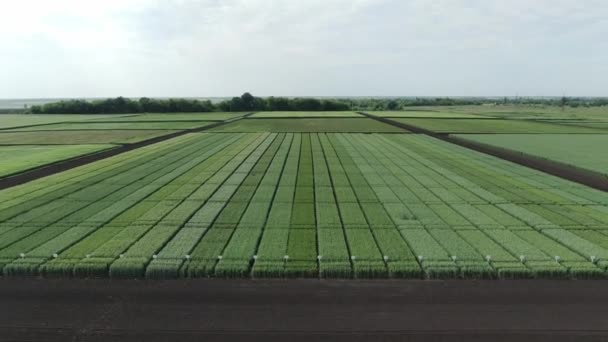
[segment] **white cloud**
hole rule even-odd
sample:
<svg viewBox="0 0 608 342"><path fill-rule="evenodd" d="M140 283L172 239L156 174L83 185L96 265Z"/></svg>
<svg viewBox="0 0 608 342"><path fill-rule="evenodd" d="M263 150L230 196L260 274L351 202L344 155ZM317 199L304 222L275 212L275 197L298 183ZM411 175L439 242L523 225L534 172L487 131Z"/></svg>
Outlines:
<svg viewBox="0 0 608 342"><path fill-rule="evenodd" d="M212 96L233 95L247 90L259 95L480 95L545 94L602 95L608 84L608 68L605 63L608 47L603 36L608 30L608 5L602 0L359 0L217 0L185 1L138 0L94 1L59 0L51 1L21 0L5 4L0 16L0 97L95 96Z"/></svg>

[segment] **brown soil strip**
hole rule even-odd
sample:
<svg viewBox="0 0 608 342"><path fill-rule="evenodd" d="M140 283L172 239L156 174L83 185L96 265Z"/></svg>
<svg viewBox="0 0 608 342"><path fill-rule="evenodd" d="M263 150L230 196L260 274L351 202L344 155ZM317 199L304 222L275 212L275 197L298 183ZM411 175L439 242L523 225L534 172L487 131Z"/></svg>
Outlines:
<svg viewBox="0 0 608 342"><path fill-rule="evenodd" d="M26 172L0 179L0 190L26 183L34 180L84 165L114 156L146 146L164 141L187 134L205 131L210 129L248 117L254 113L248 113L243 116L229 119L211 124L203 127L183 130L165 135L152 138L131 144L127 144L114 148L96 153L76 157L58 162L45 165Z"/></svg>
<svg viewBox="0 0 608 342"><path fill-rule="evenodd" d="M360 112L361 114L384 123L403 128L415 133L423 134L454 144L487 154L537 170L565 179L585 185L603 191L608 191L608 177L601 173L585 169L559 162L527 154L520 152L485 144L453 136L443 133L437 133L418 127L412 125L394 121L387 118L378 117L364 112Z"/></svg>
<svg viewBox="0 0 608 342"><path fill-rule="evenodd" d="M212 341L227 340L250 341L457 341L606 341L608 337L608 283L604 281L583 281L571 282L542 280L494 281L478 281L456 280L449 281L309 280L233 280L207 279L164 281L136 281L57 279L0 279L0 341Z"/></svg>

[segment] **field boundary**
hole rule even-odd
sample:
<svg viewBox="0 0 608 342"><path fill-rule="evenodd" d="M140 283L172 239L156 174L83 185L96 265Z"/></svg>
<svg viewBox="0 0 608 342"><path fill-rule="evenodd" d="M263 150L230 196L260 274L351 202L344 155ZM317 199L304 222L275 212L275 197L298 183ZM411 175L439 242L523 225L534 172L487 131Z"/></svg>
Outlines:
<svg viewBox="0 0 608 342"><path fill-rule="evenodd" d="M9 176L0 178L0 190L9 188L51 175L111 157L130 151L178 137L187 134L201 132L246 118L255 113L251 112L239 117L224 120L202 127L182 130L165 135L163 135L137 142L123 145L115 148L111 148L100 152L72 158L48 164L23 172Z"/></svg>
<svg viewBox="0 0 608 342"><path fill-rule="evenodd" d="M408 130L413 133L424 134L440 140L473 150L540 171L603 191L608 191L608 177L600 173L586 169L517 151L477 142L458 137L453 136L447 133L436 133L432 131L408 124L395 121L388 118L380 117L364 112L358 112L361 114L378 121Z"/></svg>

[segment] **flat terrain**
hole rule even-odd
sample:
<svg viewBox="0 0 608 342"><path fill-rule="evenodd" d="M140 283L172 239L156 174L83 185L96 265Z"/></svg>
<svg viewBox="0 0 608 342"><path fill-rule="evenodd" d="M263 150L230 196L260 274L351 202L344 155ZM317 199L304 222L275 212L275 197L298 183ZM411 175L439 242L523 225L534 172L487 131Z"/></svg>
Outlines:
<svg viewBox="0 0 608 342"><path fill-rule="evenodd" d="M402 132L406 132L402 129L366 118L346 118L302 118L258 119L245 119L213 129L212 131L225 132Z"/></svg>
<svg viewBox="0 0 608 342"><path fill-rule="evenodd" d="M605 341L608 336L608 287L605 281L500 281L274 281L210 280L170 281L163 282L32 279L5 279L0 282L0 341L26 340L31 341L226 341L379 341L558 341Z"/></svg>
<svg viewBox="0 0 608 342"><path fill-rule="evenodd" d="M74 162L78 164L75 157L82 161L91 159L88 154L116 147L115 151L123 151L119 148L130 149L138 144L168 137L190 130L218 124L225 120L241 117L246 113L173 113L171 114L136 114L112 115L0 115L0 155L4 162L0 169L0 178L11 176L12 181L17 178L12 176L28 171L28 177L37 177L46 169L50 170L56 166L60 169L59 162L66 161L62 165ZM98 158L105 158L103 153Z"/></svg>
<svg viewBox="0 0 608 342"><path fill-rule="evenodd" d="M235 113L213 112L207 113L156 113L136 114L113 117L105 117L93 119L94 122L105 121L137 122L160 121L209 121L230 119L239 117L244 115L246 113Z"/></svg>
<svg viewBox="0 0 608 342"><path fill-rule="evenodd" d="M121 144L132 143L175 132L176 131L158 130L69 130L65 131L44 131L12 132L0 131L0 145L46 145L79 144Z"/></svg>
<svg viewBox="0 0 608 342"><path fill-rule="evenodd" d="M504 119L492 119L488 118L482 119L464 119L442 118L395 118L394 121L400 122L422 128L437 133L496 133L500 134L509 133L535 133L540 134L551 133L553 134L560 133L583 134L581 133L594 134L608 134L608 130L597 129L571 125L563 125L545 122Z"/></svg>
<svg viewBox="0 0 608 342"><path fill-rule="evenodd" d="M52 123L57 123L70 121L71 122L78 122L106 118L117 118L124 115L46 115L34 115L30 114L26 115L22 114L0 114L0 129L36 125L42 125Z"/></svg>
<svg viewBox="0 0 608 342"><path fill-rule="evenodd" d="M100 117L85 121L57 117L28 122L27 132L0 132L1 167L29 168L65 157L70 149L115 147L103 159L86 157L82 163L59 163L53 175L45 167L0 180L25 177L26 183L10 183L0 194L0 341L167 341L233 340L276 341L607 341L608 330L608 193L565 179L568 170L555 176L451 143L448 135L416 134L377 120L341 113L339 117L316 117L311 113L272 113L290 118L253 118L219 123L242 114L202 113ZM585 167L603 169L605 131L586 127L604 119L596 109L565 111L546 109L546 117L536 115L545 109L478 106L459 108L419 108L415 111L383 113L389 118L437 132L450 133L465 132L464 137ZM212 130L194 133L186 128L220 124ZM74 130L43 130L52 126L78 128ZM23 122L3 122L4 127L19 127Z"/></svg>
<svg viewBox="0 0 608 342"><path fill-rule="evenodd" d="M102 145L70 145L48 146L33 146L29 145L15 146L0 146L0 160L3 160L0 164L0 177L24 171L43 165L68 159L78 156L84 155L100 151L114 147L114 145Z"/></svg>
<svg viewBox="0 0 608 342"><path fill-rule="evenodd" d="M509 149L564 163L594 171L608 175L608 135L602 134L597 135L593 134L580 134L576 135L558 134L502 134L498 135L486 134L478 135L470 134L460 136L463 138L491 145Z"/></svg>
<svg viewBox="0 0 608 342"><path fill-rule="evenodd" d="M312 118L317 117L321 118L336 117L362 117L361 115L355 112L347 111L313 112L284 112L276 111L274 112L260 112L256 113L251 117L256 118Z"/></svg>
<svg viewBox="0 0 608 342"><path fill-rule="evenodd" d="M364 111L367 113L382 117L403 118L485 118L482 116L465 113L443 111L437 110L430 110L418 110L396 111Z"/></svg>
<svg viewBox="0 0 608 342"><path fill-rule="evenodd" d="M55 131L78 130L181 130L202 127L214 123L210 121L159 121L137 122L133 121L121 122L99 122L76 123L61 123L18 128L7 130L7 132L26 131Z"/></svg>
<svg viewBox="0 0 608 342"><path fill-rule="evenodd" d="M126 278L227 277L424 278L604 278L608 264L608 194L424 136L412 134L263 133L196 133L173 139L0 192L0 264L5 275L86 276Z"/></svg>
<svg viewBox="0 0 608 342"><path fill-rule="evenodd" d="M608 194L422 134L415 134L370 118L337 117L333 118L310 117L305 111L290 118L239 119L203 133L190 133L0 191L0 268L5 276L149 278L247 277L260 278L570 278L575 279L606 278L608 265ZM553 151L553 157L579 165L577 150L584 149L594 158L605 159L591 147L604 135L585 134L590 128L522 120L486 118L404 118L391 118L434 131L492 131L504 134L504 141L521 141L523 146L559 145L560 139L573 141L571 154L564 149ZM154 121L49 124L32 128L73 125L82 127L132 124L135 132L144 125L204 125L213 121ZM25 168L58 159L48 149L36 156L36 146L21 146L22 156L10 152L11 166L26 161ZM579 134L558 136L551 141L532 143L555 131ZM93 133L125 131L91 130L91 141L106 136ZM26 132L41 139L56 131ZM82 131L72 131L79 134L70 138L84 140ZM522 139L506 132L521 132Z"/></svg>

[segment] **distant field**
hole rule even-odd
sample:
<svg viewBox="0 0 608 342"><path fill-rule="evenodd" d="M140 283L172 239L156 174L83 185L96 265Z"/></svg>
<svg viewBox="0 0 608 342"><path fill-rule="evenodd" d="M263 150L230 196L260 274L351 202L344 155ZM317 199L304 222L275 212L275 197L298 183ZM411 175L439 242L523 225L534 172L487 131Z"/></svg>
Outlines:
<svg viewBox="0 0 608 342"><path fill-rule="evenodd" d="M67 131L40 131L18 132L4 132L0 131L0 145L34 145L38 144L42 145L55 144L116 144L133 143L152 138L157 136L170 134L175 131L159 130L69 130Z"/></svg>
<svg viewBox="0 0 608 342"><path fill-rule="evenodd" d="M62 146L0 146L0 177L20 172L50 163L68 159L78 156L84 155L114 147L114 145L66 145Z"/></svg>
<svg viewBox="0 0 608 342"><path fill-rule="evenodd" d="M554 106L532 105L481 105L479 106L458 106L436 107L424 107L422 108L457 113L477 114L483 116L512 119L546 119L550 118L557 119L568 119L591 120L604 118L608 118L608 107L591 107L587 108L583 107L574 108L568 107L562 108Z"/></svg>
<svg viewBox="0 0 608 342"><path fill-rule="evenodd" d="M425 111L365 111L365 112L376 116L385 117L400 117L423 118L479 118L480 116L472 114L462 113L455 113L442 111L441 112L439 108L438 111L431 110Z"/></svg>
<svg viewBox="0 0 608 342"><path fill-rule="evenodd" d="M97 119L109 118L116 119L121 117L124 115L46 115L16 114L0 114L0 129L14 127L33 125L37 125L53 123L68 122L79 122Z"/></svg>
<svg viewBox="0 0 608 342"><path fill-rule="evenodd" d="M591 128L602 129L608 129L608 117L606 121L581 120L583 119L567 120L544 120L546 121L540 120L540 121L552 123L558 123L563 125L578 126Z"/></svg>
<svg viewBox="0 0 608 342"><path fill-rule="evenodd" d="M211 121L176 121L174 122L167 121L163 122L98 122L76 123L62 123L45 125L7 130L12 132L21 131L54 131L77 130L179 130L196 128L205 126L214 123Z"/></svg>
<svg viewBox="0 0 608 342"><path fill-rule="evenodd" d="M288 112L290 111L282 112L277 111L275 112L260 112L256 113L251 117L258 118L285 118L308 117L363 117L359 114L351 111L339 111L317 112Z"/></svg>
<svg viewBox="0 0 608 342"><path fill-rule="evenodd" d="M331 118L285 119L246 119L225 125L212 129L212 131L233 132L405 132L402 129L367 118Z"/></svg>
<svg viewBox="0 0 608 342"><path fill-rule="evenodd" d="M208 113L180 113L136 114L119 117L106 117L92 120L95 122L104 121L110 121L114 122L119 121L139 121L143 122L148 121L203 121L224 120L239 117L244 115L247 113L221 113L212 112Z"/></svg>
<svg viewBox="0 0 608 342"><path fill-rule="evenodd" d="M532 121L495 119L454 119L410 118L395 118L394 121L400 122L411 125L438 133L538 133L608 133L608 130L604 131L597 129L575 126L571 126Z"/></svg>
<svg viewBox="0 0 608 342"><path fill-rule="evenodd" d="M573 135L563 134L519 134L481 135L470 134L459 136L463 138L487 144L522 152L533 155L606 174L608 175L608 135L598 134L600 135L584 134Z"/></svg>

